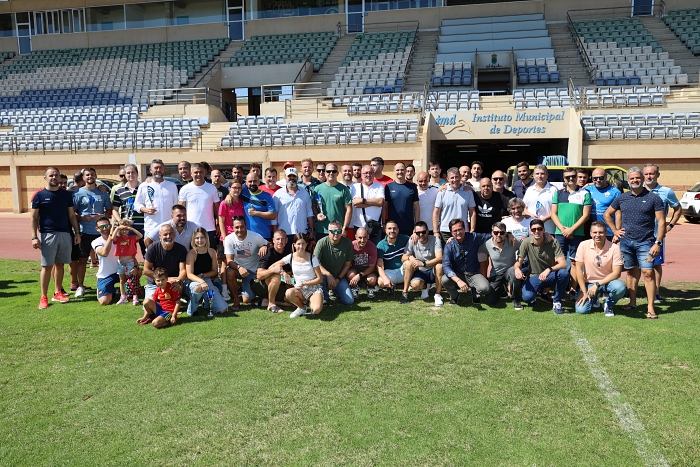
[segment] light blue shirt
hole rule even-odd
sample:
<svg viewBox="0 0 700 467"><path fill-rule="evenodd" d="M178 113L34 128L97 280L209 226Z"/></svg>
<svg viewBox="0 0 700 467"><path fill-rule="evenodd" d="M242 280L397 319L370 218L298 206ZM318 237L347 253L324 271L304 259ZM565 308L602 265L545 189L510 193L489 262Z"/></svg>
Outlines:
<svg viewBox="0 0 700 467"><path fill-rule="evenodd" d="M664 216L667 216L669 209L669 207L674 209L680 204L678 199L674 191L667 187L657 184L655 188L651 189L647 188L650 191L660 197L664 205ZM655 222L654 235L658 235L657 234L658 223Z"/></svg>
<svg viewBox="0 0 700 467"><path fill-rule="evenodd" d="M610 184L605 189L599 190L594 184L584 188L589 192L593 202L593 208L590 215L591 219L601 221L605 223L604 214L607 209L615 198L617 198L621 193L616 187ZM606 227L607 236L611 236L614 234L609 227Z"/></svg>
<svg viewBox="0 0 700 467"><path fill-rule="evenodd" d="M286 186L275 192L273 199L278 216L277 219L277 225L279 229L283 229L289 236L298 233L306 233L309 226L307 217L313 217L312 204L311 199L304 188L298 187L296 194L292 195L288 190Z"/></svg>
<svg viewBox="0 0 700 467"><path fill-rule="evenodd" d="M92 214L104 215L107 209L112 207L109 192L101 193L99 189L88 190L86 187L82 187L73 194L73 203L75 211L78 216L86 216ZM97 215L92 220L86 221L79 221L80 230L82 234L95 235L99 235L96 226Z"/></svg>

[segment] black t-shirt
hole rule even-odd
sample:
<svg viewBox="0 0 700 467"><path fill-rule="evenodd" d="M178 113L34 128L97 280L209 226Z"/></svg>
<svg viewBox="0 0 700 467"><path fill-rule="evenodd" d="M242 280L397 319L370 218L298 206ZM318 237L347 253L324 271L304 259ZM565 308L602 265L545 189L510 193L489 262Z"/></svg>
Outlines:
<svg viewBox="0 0 700 467"><path fill-rule="evenodd" d="M505 190L500 194L505 198L506 201L511 201L509 200L516 197L515 193L507 189L503 189ZM506 204L506 209L507 207L507 202ZM505 214L508 215L510 214Z"/></svg>
<svg viewBox="0 0 700 467"><path fill-rule="evenodd" d="M162 267L166 269L168 277L176 277L180 274L179 263L186 263L187 249L176 242L171 250L165 250L160 242L155 242L146 249L145 260L151 262L154 270L157 268ZM154 281L151 277L147 277L147 284L154 285Z"/></svg>
<svg viewBox="0 0 700 467"><path fill-rule="evenodd" d="M220 202L224 201L224 199L228 196L229 192L228 188L227 188L222 185L222 186L217 188L215 185L215 187L217 190L218 197Z"/></svg>
<svg viewBox="0 0 700 467"><path fill-rule="evenodd" d="M35 194L31 202L31 209L39 209L39 232L43 233L64 232L71 233L71 228L70 221L67 209L73 207L72 194L65 190L58 190L52 191L44 189Z"/></svg>
<svg viewBox="0 0 700 467"><path fill-rule="evenodd" d="M267 251L265 256L260 259L259 264L259 269L267 269L273 264L277 262L288 255L283 252L279 253L272 247L268 247ZM290 265L285 265L284 270L291 274L292 270Z"/></svg>
<svg viewBox="0 0 700 467"><path fill-rule="evenodd" d="M480 233L490 233L492 228L493 223L501 221L503 216L508 215L507 208L507 201L504 196L499 193L493 192L492 196L488 199L484 199L480 194L475 192L476 214L476 221L475 232Z"/></svg>

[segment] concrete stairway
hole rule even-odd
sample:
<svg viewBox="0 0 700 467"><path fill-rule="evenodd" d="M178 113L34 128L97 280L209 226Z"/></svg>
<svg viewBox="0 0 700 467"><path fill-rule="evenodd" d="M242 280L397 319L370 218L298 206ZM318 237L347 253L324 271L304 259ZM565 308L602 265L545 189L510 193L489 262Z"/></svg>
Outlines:
<svg viewBox="0 0 700 467"><path fill-rule="evenodd" d="M194 77L188 80L187 84L183 87L194 87L199 81L198 87L205 87L211 78L211 74L199 82L202 77L213 67L217 60L219 60L222 67L224 63L231 61L230 58L245 45L245 41L236 41L234 42L230 42L227 46L218 56L214 57L214 60L208 63L206 67L202 69L199 73L195 73Z"/></svg>
<svg viewBox="0 0 700 467"><path fill-rule="evenodd" d="M659 43L663 50L669 53L669 57L675 60L675 65L679 65L684 73L688 73L689 82L697 84L699 80L700 66L700 58L693 55L690 51L675 35L659 17L642 17L641 20L644 25Z"/></svg>
<svg viewBox="0 0 700 467"><path fill-rule="evenodd" d="M404 84L404 91L417 92L423 91L425 83L431 81L437 53L437 46L439 33L436 29L431 31L418 31L414 48L414 52L405 77Z"/></svg>
<svg viewBox="0 0 700 467"><path fill-rule="evenodd" d="M220 147L222 137L228 134L231 124L230 122L213 122L207 130L202 131L201 138L201 151L207 151L218 150Z"/></svg>
<svg viewBox="0 0 700 467"><path fill-rule="evenodd" d="M576 45L566 24L558 24L548 23L547 26L554 50L554 54L560 75L560 81L559 86L564 86L568 84L569 77L575 86L581 86L590 85L590 79Z"/></svg>
<svg viewBox="0 0 700 467"><path fill-rule="evenodd" d="M349 50L349 49L355 38L355 34L346 34L338 40L318 72L313 73L310 80L312 82L320 82L319 86L315 84L313 88L320 87L325 98L325 89L329 87L334 79L337 72ZM301 98L304 95L302 91Z"/></svg>

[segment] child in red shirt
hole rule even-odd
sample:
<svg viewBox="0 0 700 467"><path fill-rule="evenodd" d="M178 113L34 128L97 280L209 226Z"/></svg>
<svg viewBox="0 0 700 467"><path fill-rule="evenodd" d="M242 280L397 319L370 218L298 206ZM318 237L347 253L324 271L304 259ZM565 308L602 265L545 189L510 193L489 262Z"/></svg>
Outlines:
<svg viewBox="0 0 700 467"><path fill-rule="evenodd" d="M132 221L123 218L119 223L119 227L115 231L113 242L116 246L115 255L119 258L117 272L119 275L121 296L117 304L118 305L128 302L130 297L126 295L125 286L127 279L132 279L136 275L134 269L139 267L135 262L136 246L143 235L132 227ZM138 294L133 294L133 305L139 305ZM128 235L131 231L135 235Z"/></svg>
<svg viewBox="0 0 700 467"><path fill-rule="evenodd" d="M157 287L152 298L145 299L143 304L144 308L144 316L138 320L138 324L145 325L152 322L154 327L159 328L165 327L172 324L176 324L180 306L180 296L178 292L174 290L168 280L167 271L163 268L157 268L154 272L154 281Z"/></svg>

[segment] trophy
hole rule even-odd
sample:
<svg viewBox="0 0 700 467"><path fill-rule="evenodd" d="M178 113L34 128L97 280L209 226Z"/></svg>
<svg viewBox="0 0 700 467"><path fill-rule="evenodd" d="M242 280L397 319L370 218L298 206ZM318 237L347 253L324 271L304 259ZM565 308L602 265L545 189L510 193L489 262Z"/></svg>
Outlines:
<svg viewBox="0 0 700 467"><path fill-rule="evenodd" d="M208 303L209 312L208 317L212 317L214 316L212 306L213 308L213 300L214 294L213 290L210 289L206 291L207 305Z"/></svg>
<svg viewBox="0 0 700 467"><path fill-rule="evenodd" d="M153 187L152 186L148 186L146 191L148 199L147 203L147 207L150 208L155 208L154 201L155 191Z"/></svg>
<svg viewBox="0 0 700 467"><path fill-rule="evenodd" d="M318 210L320 215L319 220L322 221L326 220L326 217L323 211L322 200L321 196L320 194L316 194L316 198Z"/></svg>
<svg viewBox="0 0 700 467"><path fill-rule="evenodd" d="M134 198L128 198L126 201L126 215L124 216L126 219L131 221L133 219L134 211Z"/></svg>
<svg viewBox="0 0 700 467"><path fill-rule="evenodd" d="M91 210L90 213L91 216L94 217L96 216L95 208L96 200L92 195L89 195L88 197Z"/></svg>

